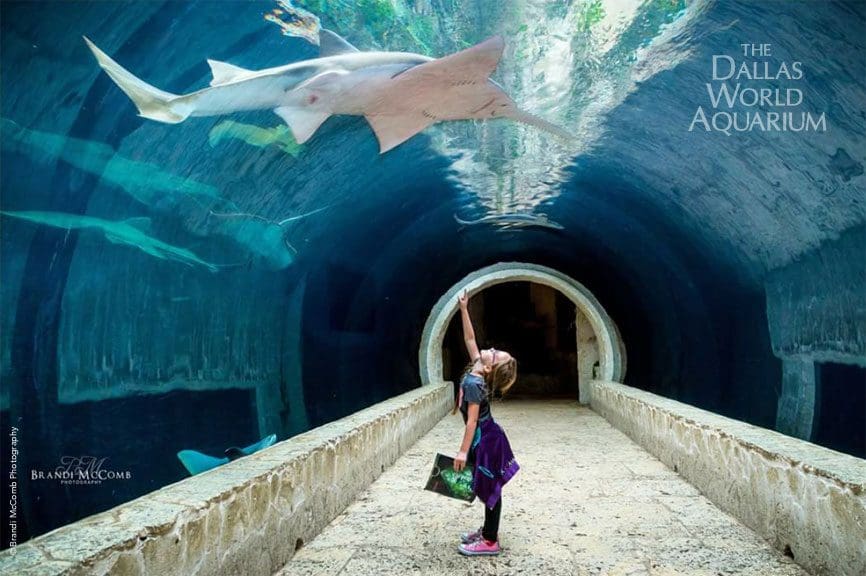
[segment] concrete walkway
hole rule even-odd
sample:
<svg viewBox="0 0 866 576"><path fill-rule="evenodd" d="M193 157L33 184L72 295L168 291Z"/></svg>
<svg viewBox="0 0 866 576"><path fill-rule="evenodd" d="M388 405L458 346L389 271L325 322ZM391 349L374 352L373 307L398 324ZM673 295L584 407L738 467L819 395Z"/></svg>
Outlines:
<svg viewBox="0 0 866 576"><path fill-rule="evenodd" d="M578 576L591 575L788 576L809 574L736 520L715 507L694 488L589 409L570 401L512 401L493 404L494 416L508 434L522 471L504 488L500 541L504 551L499 557L462 557L456 549L460 532L480 526L484 509L478 501L470 505L422 490L436 452L454 454L462 437L462 421L459 415L445 417L428 435L422 438L313 541L305 544L278 574L282 576L453 575Z"/></svg>

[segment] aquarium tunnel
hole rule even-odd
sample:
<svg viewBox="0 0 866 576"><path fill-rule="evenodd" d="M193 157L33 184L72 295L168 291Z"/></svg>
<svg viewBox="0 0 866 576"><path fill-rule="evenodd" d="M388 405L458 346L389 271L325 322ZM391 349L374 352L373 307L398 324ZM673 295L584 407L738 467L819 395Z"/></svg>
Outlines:
<svg viewBox="0 0 866 576"><path fill-rule="evenodd" d="M863 1L586 0L567 2L469 0L41 2L3 1L0 100L2 434L4 468L14 464L29 481L3 485L3 501L18 499L18 543L190 477L177 452L189 450L216 457L275 435L277 443L434 381L458 381L467 363L456 298L466 288L480 344L513 352L521 371L512 398L587 400L585 386L591 380L613 381L866 459L866 7ZM158 94L179 95L240 84L246 73L315 59L335 46L319 39L326 29L352 44L343 53L406 52L439 59L499 36L503 48L484 90L504 92L524 115L479 120L478 109L429 93L422 75L414 91L362 102L358 92L326 92L358 106L409 108L416 97L465 113L454 120L419 109L403 140L391 147L361 112L314 117L309 138L255 96L233 91L213 114L192 98L163 109ZM91 486L32 480L31 473L68 467L70 457L125 474L121 481ZM99 65L98 50L141 82L124 88ZM310 90L329 80L311 65L291 73ZM143 85L159 89L140 110L129 95Z"/></svg>

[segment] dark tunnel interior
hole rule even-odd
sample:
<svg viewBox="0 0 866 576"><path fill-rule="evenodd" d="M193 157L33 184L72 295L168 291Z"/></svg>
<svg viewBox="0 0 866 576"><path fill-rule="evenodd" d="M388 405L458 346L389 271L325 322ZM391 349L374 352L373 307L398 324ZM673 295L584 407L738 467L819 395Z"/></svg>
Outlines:
<svg viewBox="0 0 866 576"><path fill-rule="evenodd" d="M526 282L514 282L492 287L472 297L472 315L477 341L500 350L506 350L519 360L520 379L509 391L509 397L564 398L578 399L578 352L576 319L577 309L564 295L547 286ZM459 383L469 361L459 317L455 315L450 322L443 347L443 373L448 381Z"/></svg>

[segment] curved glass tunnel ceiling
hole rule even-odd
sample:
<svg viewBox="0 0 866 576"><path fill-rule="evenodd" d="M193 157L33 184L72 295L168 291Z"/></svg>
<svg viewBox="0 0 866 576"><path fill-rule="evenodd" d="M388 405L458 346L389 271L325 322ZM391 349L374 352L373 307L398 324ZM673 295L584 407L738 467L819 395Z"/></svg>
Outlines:
<svg viewBox="0 0 866 576"><path fill-rule="evenodd" d="M866 248L864 3L593 0L568 2L378 1L364 2L2 2L0 67L0 180L2 203L0 267L2 418L22 430L21 467L53 469L64 454L92 454L133 473L130 482L88 496L31 484L21 496L25 538L118 504L188 475L175 454L187 448L218 456L229 446L248 446L272 433L283 439L419 385L418 347L425 321L436 301L463 277L498 262L525 262L551 268L585 285L616 324L629 358L625 383L860 456L866 455L862 433L866 375ZM255 71L317 58L319 29L331 29L359 49L444 57L500 35L505 46L491 77L519 107L569 134L567 140L529 123L506 120L437 122L385 153L364 117L333 114L304 143L271 108L192 117L173 125L140 117L133 103L99 67L82 35L145 82L176 95L205 89L213 78L207 58ZM769 46L745 55L743 41ZM515 296L512 306L527 310L528 300Z"/></svg>

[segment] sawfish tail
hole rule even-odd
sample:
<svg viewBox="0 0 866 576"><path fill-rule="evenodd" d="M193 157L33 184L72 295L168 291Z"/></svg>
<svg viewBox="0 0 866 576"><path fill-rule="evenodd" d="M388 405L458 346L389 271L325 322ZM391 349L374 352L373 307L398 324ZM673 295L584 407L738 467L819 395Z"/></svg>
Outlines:
<svg viewBox="0 0 866 576"><path fill-rule="evenodd" d="M121 66L101 50L86 37L83 38L97 60L100 66L111 78L124 93L131 99L138 109L140 116L157 121L172 124L179 123L186 119L192 110L189 106L178 101L183 97L178 95L163 91L145 82L134 75Z"/></svg>

